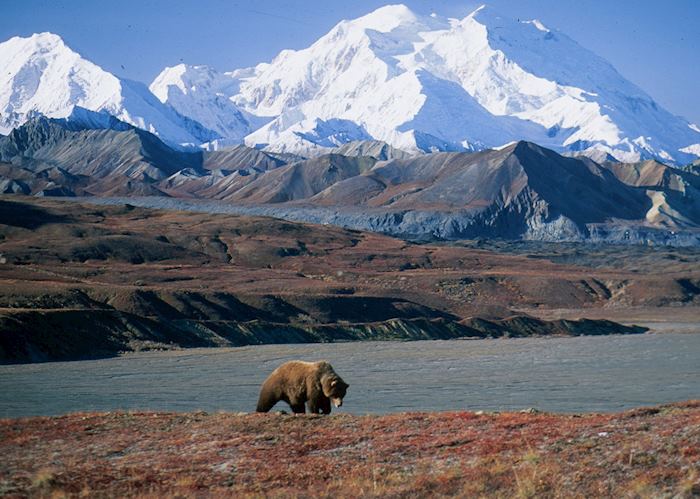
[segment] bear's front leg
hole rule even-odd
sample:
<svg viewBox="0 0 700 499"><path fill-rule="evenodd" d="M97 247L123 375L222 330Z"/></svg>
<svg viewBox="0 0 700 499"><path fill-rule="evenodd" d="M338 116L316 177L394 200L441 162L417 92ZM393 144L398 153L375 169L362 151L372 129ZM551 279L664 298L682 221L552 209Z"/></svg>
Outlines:
<svg viewBox="0 0 700 499"><path fill-rule="evenodd" d="M293 413L299 414L303 414L306 412L305 403L303 402L294 401L290 401L290 406Z"/></svg>
<svg viewBox="0 0 700 499"><path fill-rule="evenodd" d="M309 400L309 412L312 414L331 414L331 400L327 397L322 397L315 400Z"/></svg>
<svg viewBox="0 0 700 499"><path fill-rule="evenodd" d="M319 404L319 408L322 414L323 414L327 415L331 413L331 402L329 398L325 397L324 397L320 400Z"/></svg>
<svg viewBox="0 0 700 499"><path fill-rule="evenodd" d="M319 400L311 400L308 404L309 412L313 414L329 414L331 409L330 400L324 397Z"/></svg>

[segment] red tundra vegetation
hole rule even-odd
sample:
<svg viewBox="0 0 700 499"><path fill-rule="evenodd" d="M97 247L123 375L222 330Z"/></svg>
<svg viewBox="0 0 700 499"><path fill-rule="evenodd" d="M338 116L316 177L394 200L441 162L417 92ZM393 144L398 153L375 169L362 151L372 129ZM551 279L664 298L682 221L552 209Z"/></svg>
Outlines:
<svg viewBox="0 0 700 499"><path fill-rule="evenodd" d="M564 415L532 412L506 413L446 412L356 416L342 414L327 416L270 414L120 412L114 413L78 413L63 416L0 420L0 497L61 497L65 496L138 497L347 497L370 496L395 497L436 496L495 497L691 497L700 495L700 400L611 414Z"/></svg>

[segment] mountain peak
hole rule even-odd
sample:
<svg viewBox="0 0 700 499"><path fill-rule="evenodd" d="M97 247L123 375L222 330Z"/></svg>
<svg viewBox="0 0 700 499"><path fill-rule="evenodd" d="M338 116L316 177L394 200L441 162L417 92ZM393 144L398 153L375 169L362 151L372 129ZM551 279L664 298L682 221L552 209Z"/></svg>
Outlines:
<svg viewBox="0 0 700 499"><path fill-rule="evenodd" d="M229 75L220 73L207 65L193 65L179 64L173 67L166 67L151 84L149 89L162 103L166 103L182 115L192 118L222 138L232 141L242 141L243 137L252 131L250 125L240 111L228 98L238 89L238 83Z"/></svg>
<svg viewBox="0 0 700 499"><path fill-rule="evenodd" d="M626 162L653 157L685 164L700 154L700 129L664 110L639 88L622 77L609 63L560 32L534 20L519 20L483 4L462 20L416 14L406 5L392 3L354 20L342 21L308 48L283 51L270 62L222 74L205 66L178 65L164 70L147 90L121 80L70 50L57 34L44 33L0 43L0 133L5 133L37 112L53 117L66 117L74 106L112 114L123 121L155 132L172 144L205 142L214 137L228 144L241 142L265 145L272 150L292 150L303 155L299 147L310 147L309 154L353 140L382 140L394 147L412 152L440 150L476 150L524 139L561 152L602 151Z"/></svg>
<svg viewBox="0 0 700 499"><path fill-rule="evenodd" d="M533 151L541 155L545 154L546 151L550 151L547 148L543 147L536 143L529 141L521 140L516 143L512 145L513 151L516 155L519 153L525 153L531 151Z"/></svg>
<svg viewBox="0 0 700 499"><path fill-rule="evenodd" d="M271 118L276 134L253 132L245 143L267 144L275 150L290 146L283 139L297 143L298 133L283 133L287 130L304 133L303 122L313 126L314 120L352 122L366 130L372 138L411 152L435 150L473 150L524 139L561 151L603 150L622 160L631 161L652 155L686 162L699 142L697 131L659 107L649 96L621 76L610 64L561 33L536 20L518 20L484 4L461 20L418 15L402 4L384 6L358 19L342 22L309 47L295 51L284 51L269 64L257 66L236 80L238 85L228 97L241 109L249 114ZM654 137L642 147L636 137Z"/></svg>
<svg viewBox="0 0 700 499"><path fill-rule="evenodd" d="M195 90L198 83L203 83L216 77L216 72L207 66L203 65L190 65L182 63L171 67L167 67L160 73L149 87L151 92L162 102L167 101L169 88L173 86L177 87L182 93L186 94L190 91Z"/></svg>
<svg viewBox="0 0 700 499"><path fill-rule="evenodd" d="M76 106L91 111L108 114L130 124L152 132L173 145L189 143L198 143L213 134L189 118L180 116L165 106L148 91L143 84L121 79L86 59L66 45L60 36L48 31L27 37L16 37L0 44L0 65L3 69L0 75L0 133L6 133L19 126L32 117L40 114L52 118L66 118L72 115Z"/></svg>
<svg viewBox="0 0 700 499"><path fill-rule="evenodd" d="M488 4L481 4L481 5L472 11L467 17L472 17L476 15L480 12L485 10L489 8L487 5Z"/></svg>
<svg viewBox="0 0 700 499"><path fill-rule="evenodd" d="M353 24L358 25L366 29L370 29L382 32L389 32L402 24L415 22L419 17L404 4L392 4L381 7L366 15L351 21Z"/></svg>
<svg viewBox="0 0 700 499"><path fill-rule="evenodd" d="M51 32L42 32L40 33L35 33L28 37L15 37L17 38L24 39L33 42L38 46L49 47L66 47L66 46L61 36Z"/></svg>
<svg viewBox="0 0 700 499"><path fill-rule="evenodd" d="M26 37L16 36L4 42L0 43L0 57L12 55L19 60L26 60L35 57L35 54L43 55L41 54L55 53L66 54L66 56L71 56L80 57L71 49L66 45L64 41L59 35L49 32L44 32L40 33L36 33Z"/></svg>

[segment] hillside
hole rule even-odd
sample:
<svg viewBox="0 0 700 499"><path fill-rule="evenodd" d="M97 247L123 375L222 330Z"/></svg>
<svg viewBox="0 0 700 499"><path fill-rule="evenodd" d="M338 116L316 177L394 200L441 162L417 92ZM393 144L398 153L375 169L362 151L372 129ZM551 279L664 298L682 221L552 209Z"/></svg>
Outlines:
<svg viewBox="0 0 700 499"><path fill-rule="evenodd" d="M152 134L127 125L114 128L89 128L81 124L76 126L69 120L39 118L30 121L0 139L0 161L7 163L2 175L22 183L25 187L26 193L63 196L90 195L165 195L153 184L185 168L199 168L201 163L200 154L181 153L170 148Z"/></svg>
<svg viewBox="0 0 700 499"><path fill-rule="evenodd" d="M0 420L0 493L12 497L75 495L135 497L152 496L196 496L201 495L249 497L270 496L361 497L458 496L537 497L590 496L692 497L700 493L700 483L696 470L700 441L700 404L692 402L634 410L616 414L480 413L466 412L410 413L375 416L304 416L216 413L80 413L57 417Z"/></svg>
<svg viewBox="0 0 700 499"><path fill-rule="evenodd" d="M123 351L288 342L601 334L643 332L645 328L625 327L613 321L625 315L627 324L636 324L639 309L659 317L690 317L700 304L699 254L695 248L616 247L617 253L590 252L597 258L568 257L556 246L526 249L520 256L494 247L416 244L378 234L258 217L142 209L130 205L104 206L9 196L0 200L0 252L5 263L0 266L0 352L3 362L79 358L110 355ZM574 254L587 254L584 245L572 248ZM594 315L596 320L570 320Z"/></svg>

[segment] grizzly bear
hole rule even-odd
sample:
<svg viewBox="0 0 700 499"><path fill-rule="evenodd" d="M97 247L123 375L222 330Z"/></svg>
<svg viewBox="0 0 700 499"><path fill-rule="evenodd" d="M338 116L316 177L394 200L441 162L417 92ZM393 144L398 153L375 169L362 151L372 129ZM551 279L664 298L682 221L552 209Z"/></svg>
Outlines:
<svg viewBox="0 0 700 499"><path fill-rule="evenodd" d="M331 414L331 401L336 407L340 407L349 385L340 378L329 363L324 361L316 362L290 361L283 364L273 371L262 385L257 406L257 412L268 412L278 401L283 400L289 404L293 413L305 413L305 404L308 403L309 412L316 414L320 413Z"/></svg>

